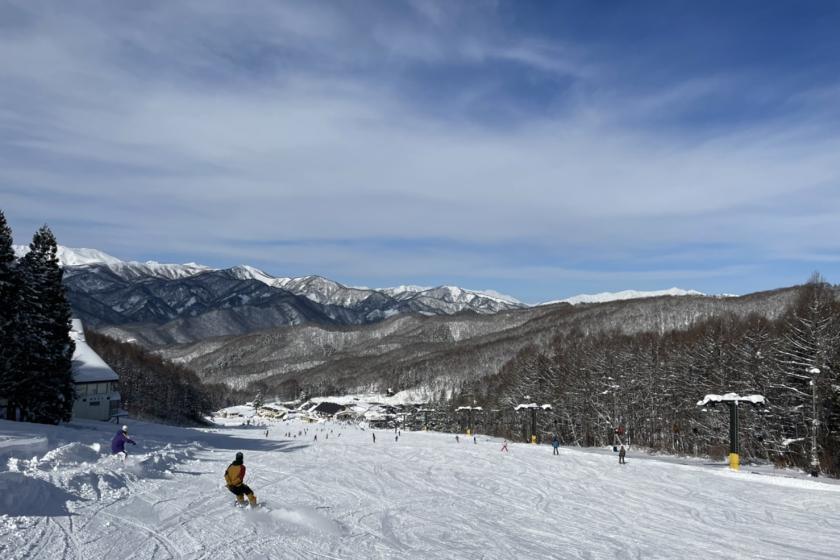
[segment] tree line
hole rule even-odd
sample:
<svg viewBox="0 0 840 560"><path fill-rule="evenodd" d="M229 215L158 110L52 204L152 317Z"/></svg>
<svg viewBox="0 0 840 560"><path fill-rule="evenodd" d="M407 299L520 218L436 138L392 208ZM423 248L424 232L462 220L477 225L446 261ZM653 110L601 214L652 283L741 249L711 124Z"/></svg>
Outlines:
<svg viewBox="0 0 840 560"><path fill-rule="evenodd" d="M75 396L72 378L72 358L75 346L70 336L71 324L71 311L62 282L63 273L57 257L58 246L54 235L46 225L37 230L29 246L29 252L21 258L16 258L12 244L12 232L2 211L0 211L0 403L4 406L6 419L48 423L56 423L70 419Z"/></svg>
<svg viewBox="0 0 840 560"><path fill-rule="evenodd" d="M548 349L532 346L522 349L497 372L479 383L464 383L447 406L478 404L485 409L475 419L482 431L508 437L526 437L529 415L511 412L518 403L552 404L552 410L538 413L539 430L545 439L556 433L565 445L604 446L622 442L678 454L724 454L728 440L728 407L705 410L696 404L705 394L762 394L769 402L765 409L741 405L741 452L745 460L762 459L779 465L807 468L816 461L823 472L840 477L840 308L835 289L815 273L783 316L775 320L757 315L742 317L726 314L704 320L685 330L627 335L614 332L588 334L575 330L555 336ZM464 417L452 411L451 423L464 424Z"/></svg>
<svg viewBox="0 0 840 560"><path fill-rule="evenodd" d="M183 425L204 423L203 417L220 408L244 402L252 395L234 390L223 384L204 384L192 370L165 360L136 345L119 341L95 331L85 329L85 340L94 350L120 377L119 388L123 406L133 417Z"/></svg>

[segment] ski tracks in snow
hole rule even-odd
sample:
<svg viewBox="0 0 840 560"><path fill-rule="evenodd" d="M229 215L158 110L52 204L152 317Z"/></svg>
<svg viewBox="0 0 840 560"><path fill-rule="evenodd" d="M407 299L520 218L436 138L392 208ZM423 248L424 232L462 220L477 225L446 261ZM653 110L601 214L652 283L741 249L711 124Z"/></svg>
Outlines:
<svg viewBox="0 0 840 560"><path fill-rule="evenodd" d="M578 559L720 557L724 558L803 559L835 558L840 544L840 491L809 481L781 481L765 476L740 475L630 456L628 465L620 466L614 456L564 449L555 457L548 446L510 444L510 453L501 453L495 440L455 442L452 435L405 431L397 443L384 431L373 445L369 432L334 426L344 435L293 447L257 445L261 431L237 429L219 430L228 438L241 438L248 470L247 481L269 506L255 510L233 508L233 496L223 486L221 473L233 457L235 441L222 452L205 446L182 453L175 449L167 454L202 468L153 472L131 480L121 495L68 503L70 516L26 517L20 525L0 527L0 552L6 544L14 559L59 558L63 560L106 558L126 560L180 559L193 560L280 558L313 559L440 559L563 558ZM280 424L271 432L304 429L294 424Z"/></svg>

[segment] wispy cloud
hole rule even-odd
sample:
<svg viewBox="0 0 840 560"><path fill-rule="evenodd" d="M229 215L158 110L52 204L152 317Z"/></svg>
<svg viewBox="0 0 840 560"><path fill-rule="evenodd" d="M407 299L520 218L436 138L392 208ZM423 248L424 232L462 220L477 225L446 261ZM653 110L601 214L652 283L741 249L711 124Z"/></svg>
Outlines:
<svg viewBox="0 0 840 560"><path fill-rule="evenodd" d="M642 77L666 57L668 45L622 54L631 45L511 23L517 4L408 3L241 3L206 1L125 5L94 1L80 7L14 1L0 8L0 129L0 202L21 237L35 224L53 222L64 244L96 247L132 259L167 254L217 265L253 262L277 274L316 272L353 283L447 282L463 278L532 301L597 288L620 289L633 279L652 289L679 282L690 288L742 292L768 285L760 270L769 263L815 261L830 276L836 261L826 230L840 218L839 170L836 102L839 85L783 74L776 89L771 75L780 71L757 60L748 72L725 61L650 81ZM626 265L669 254L673 264L647 273ZM288 240L272 248L223 240ZM721 253L695 252L699 243L722 247ZM350 244L302 243L314 239L347 239ZM551 278L540 287L526 281L535 274ZM452 246L427 246L427 239L448 240Z"/></svg>

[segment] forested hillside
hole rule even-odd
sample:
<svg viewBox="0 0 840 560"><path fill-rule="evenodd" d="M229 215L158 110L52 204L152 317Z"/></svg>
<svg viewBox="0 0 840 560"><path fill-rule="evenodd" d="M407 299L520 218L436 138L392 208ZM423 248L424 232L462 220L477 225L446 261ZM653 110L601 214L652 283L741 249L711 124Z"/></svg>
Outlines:
<svg viewBox="0 0 840 560"><path fill-rule="evenodd" d="M741 317L756 314L771 319L781 316L796 296L796 289L784 289L736 298L698 296L664 297L573 306L562 304L485 315L462 313L457 315L428 317L419 315L395 317L377 324L359 327L328 327L313 325L266 330L251 335L211 339L192 344L166 347L157 351L162 357L188 365L206 381L227 383L235 388L253 384L252 390L291 396L296 387L304 386L311 395L372 390L420 388L439 399L448 397L463 384L495 374L518 352L529 345L547 351L556 335L572 332L594 335L605 332L633 333L684 330L705 319L728 313Z"/></svg>
<svg viewBox="0 0 840 560"><path fill-rule="evenodd" d="M496 373L464 387L455 398L452 405L478 403L489 410L510 411L519 402L551 403L553 411L539 414L542 434L557 432L564 444L599 446L615 443L615 428L625 431L621 440L673 453L705 453L726 447L728 440L728 413L726 407L703 412L695 403L707 393L763 394L770 405L761 411L742 405L742 452L747 458L758 457L788 465L807 466L812 459L812 435L816 436L817 452L822 471L840 475L840 310L834 289L816 276L778 318L752 313L742 316L729 312L702 320L686 330L629 334L614 330L588 334L577 328L556 335L547 348L529 344ZM512 431L489 413L483 418L488 431ZM514 432L522 425L522 418L514 422Z"/></svg>
<svg viewBox="0 0 840 560"><path fill-rule="evenodd" d="M86 341L120 377L119 386L123 405L133 417L184 425L203 423L202 417L220 408L247 400L246 396L220 384L202 384L194 372L185 367L172 364L138 346L121 342L91 330L85 330Z"/></svg>

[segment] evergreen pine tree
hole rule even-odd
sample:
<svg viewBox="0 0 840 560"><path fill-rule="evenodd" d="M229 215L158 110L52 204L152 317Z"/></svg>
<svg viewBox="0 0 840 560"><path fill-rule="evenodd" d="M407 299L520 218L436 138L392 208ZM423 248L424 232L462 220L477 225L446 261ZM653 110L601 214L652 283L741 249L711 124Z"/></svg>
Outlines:
<svg viewBox="0 0 840 560"><path fill-rule="evenodd" d="M18 377L16 373L16 359L19 353L19 342L16 336L17 330L15 324L19 287L19 283L15 266L15 257L12 245L12 232L6 220L4 213L0 209L0 399L7 400L7 418L14 419L16 407L14 399Z"/></svg>
<svg viewBox="0 0 840 560"><path fill-rule="evenodd" d="M26 420L49 423L56 423L70 419L74 400L74 389L72 379L72 357L75 346L69 334L71 327L71 311L62 282L63 273L57 258L57 243L51 231L45 226L37 231L30 246L30 251L20 262L21 277L20 326L23 330L22 378L25 384L19 397Z"/></svg>

